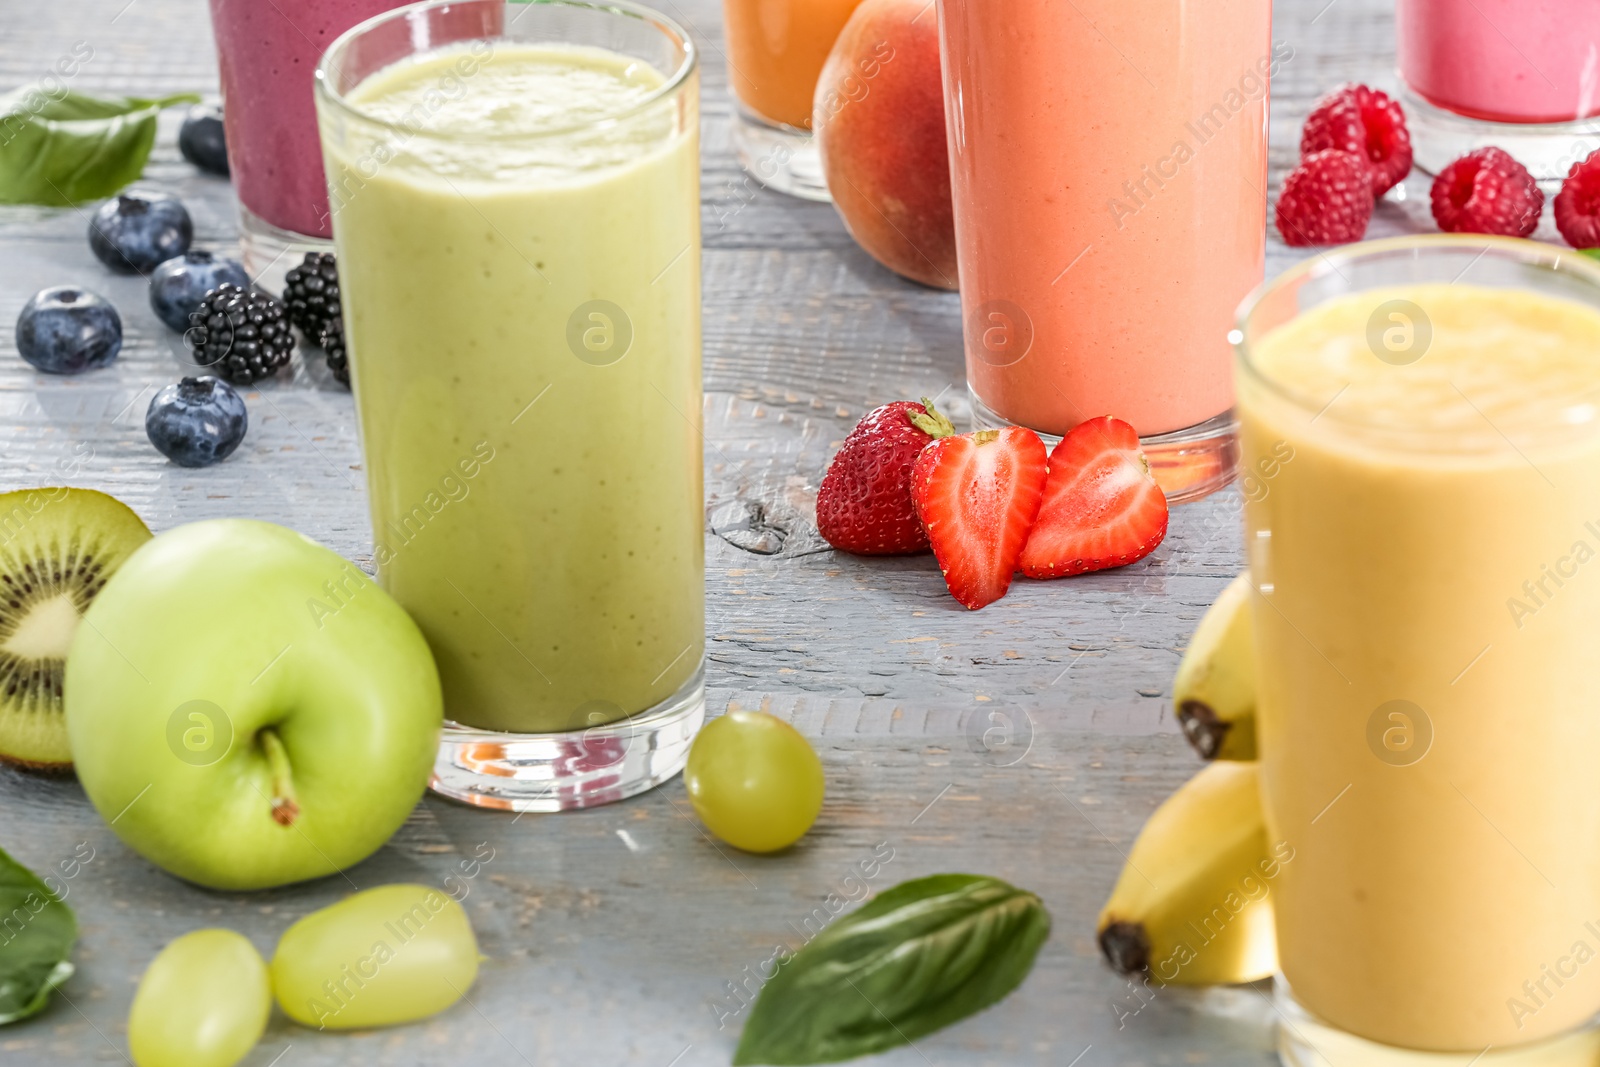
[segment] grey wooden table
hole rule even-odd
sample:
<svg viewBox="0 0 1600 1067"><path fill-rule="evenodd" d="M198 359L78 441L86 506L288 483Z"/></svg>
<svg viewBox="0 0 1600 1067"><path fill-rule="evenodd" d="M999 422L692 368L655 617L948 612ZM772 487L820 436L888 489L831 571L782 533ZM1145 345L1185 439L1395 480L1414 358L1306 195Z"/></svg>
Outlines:
<svg viewBox="0 0 1600 1067"><path fill-rule="evenodd" d="M314 1034L276 1017L248 1064L727 1065L737 1038L742 1002L731 992L835 896L858 896L857 865L892 850L871 888L946 869L989 872L1039 892L1054 915L1054 931L1023 988L983 1015L882 1058L894 1065L1272 1063L1272 1011L1261 988L1161 994L1136 1014L1130 986L1100 963L1093 920L1143 819L1197 766L1168 712L1172 673L1199 615L1242 564L1236 490L1176 510L1166 542L1139 566L1059 583L1019 583L1004 601L974 615L948 597L931 557L870 563L831 552L814 532L813 499L828 456L862 412L890 399L940 394L958 413L963 395L958 299L899 280L856 248L831 209L762 190L739 172L731 151L719 0L657 0L692 29L704 52L705 405L710 709L761 708L788 719L814 740L826 767L829 797L816 828L790 853L766 859L716 851L693 824L680 783L594 812L513 819L427 799L387 847L348 874L361 888L403 879L438 883L467 857L493 850L465 900L488 960L467 1002L422 1025L355 1035ZM156 531L203 517L245 516L289 523L370 568L371 547L351 398L320 369L301 368L249 394L251 436L228 464L196 472L169 465L145 441L141 416L153 390L181 375L181 342L152 316L140 281L111 276L88 253L81 209L0 208L0 489L65 482L106 489L130 503ZM95 856L67 886L82 925L75 975L45 1015L0 1031L0 1063L124 1062L128 1005L142 968L165 941L204 924L241 929L266 953L288 922L349 892L342 878L257 894L211 894L173 880L122 846L91 809L76 782L0 770L0 845L39 871L89 845ZM217 88L205 0L0 0L0 90L39 78L79 41L93 49L72 87L138 95ZM1393 88L1392 10L1387 0L1278 0L1274 37L1293 50L1272 87L1272 188L1295 158L1299 123L1316 94L1347 78ZM115 368L66 381L36 374L15 355L9 324L37 288L69 282L88 285L121 307L128 336ZM145 178L189 203L200 247L232 250L236 241L232 188L181 161L168 115ZM1425 178L1413 175L1401 200L1380 205L1371 235L1429 229ZM1017 747L1000 759L973 744L995 712L1018 724ZM1268 274L1300 258L1270 235Z"/></svg>

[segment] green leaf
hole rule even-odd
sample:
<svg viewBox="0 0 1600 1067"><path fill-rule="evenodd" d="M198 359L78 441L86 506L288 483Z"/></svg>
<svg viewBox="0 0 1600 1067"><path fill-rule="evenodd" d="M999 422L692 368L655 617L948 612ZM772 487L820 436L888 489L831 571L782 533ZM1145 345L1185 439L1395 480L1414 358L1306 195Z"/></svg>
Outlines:
<svg viewBox="0 0 1600 1067"><path fill-rule="evenodd" d="M78 931L74 913L39 878L0 849L0 1025L25 1019L43 1010L52 991L66 981L74 971L68 957Z"/></svg>
<svg viewBox="0 0 1600 1067"><path fill-rule="evenodd" d="M0 96L0 203L26 203L60 206L112 195L141 175L156 133L157 116L162 107L200 100L196 94L182 94L156 99L121 97L102 98L71 91L48 92L37 86L27 86Z"/></svg>
<svg viewBox="0 0 1600 1067"><path fill-rule="evenodd" d="M1581 254L1590 258L1600 260L1600 248L1585 248L1576 250Z"/></svg>
<svg viewBox="0 0 1600 1067"><path fill-rule="evenodd" d="M936 1031L1000 1001L1023 981L1050 929L1050 918L1038 897L995 878L966 874L939 874L902 883L829 926L795 955L785 958L761 992L745 1026L733 1064L793 1065L832 1062L884 1051Z"/></svg>

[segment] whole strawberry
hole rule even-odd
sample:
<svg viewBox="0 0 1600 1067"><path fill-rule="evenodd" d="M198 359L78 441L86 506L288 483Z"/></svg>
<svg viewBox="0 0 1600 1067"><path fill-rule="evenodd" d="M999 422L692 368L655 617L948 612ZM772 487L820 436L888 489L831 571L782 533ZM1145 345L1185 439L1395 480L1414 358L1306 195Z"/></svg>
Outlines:
<svg viewBox="0 0 1600 1067"><path fill-rule="evenodd" d="M1441 230L1456 233L1474 233L1527 237L1536 230L1543 205L1543 194L1529 171L1503 150L1488 145L1470 152L1446 166L1435 179L1431 191L1432 213Z"/></svg>
<svg viewBox="0 0 1600 1067"><path fill-rule="evenodd" d="M1412 168L1413 152L1403 110L1399 104L1384 93L1364 85L1346 84L1330 92L1319 100L1308 117L1302 132L1301 151L1303 158L1330 149L1356 154L1367 161L1373 198L1378 198L1405 178Z"/></svg>
<svg viewBox="0 0 1600 1067"><path fill-rule="evenodd" d="M1311 154L1286 176L1276 207L1276 222L1285 243L1291 246L1328 245L1360 240L1371 218L1373 203L1368 165L1363 157L1347 152L1331 149Z"/></svg>
<svg viewBox="0 0 1600 1067"><path fill-rule="evenodd" d="M825 473L817 498L817 526L824 539L835 548L860 555L898 555L918 553L929 549L929 540L913 504L911 493L911 473L918 454L932 441L955 433L950 421L925 398L922 402L898 401L877 408L867 414L849 434Z"/></svg>
<svg viewBox="0 0 1600 1067"><path fill-rule="evenodd" d="M1580 161L1573 164L1553 202L1553 213L1557 227L1564 239L1575 248L1588 249L1600 247L1600 149Z"/></svg>

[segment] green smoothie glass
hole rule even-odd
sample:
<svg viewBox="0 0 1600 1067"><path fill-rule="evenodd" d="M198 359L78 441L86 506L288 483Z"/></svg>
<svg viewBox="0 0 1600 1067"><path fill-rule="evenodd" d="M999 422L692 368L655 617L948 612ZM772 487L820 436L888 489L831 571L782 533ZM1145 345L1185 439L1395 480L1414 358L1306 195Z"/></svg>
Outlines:
<svg viewBox="0 0 1600 1067"><path fill-rule="evenodd" d="M343 296L345 328L366 468L379 580L424 630L440 669L448 718L431 788L470 805L545 812L602 804L647 790L680 770L703 716L704 605L697 52L684 31L660 15L629 2L446 0L403 7L365 22L335 41L317 69L317 102Z"/></svg>

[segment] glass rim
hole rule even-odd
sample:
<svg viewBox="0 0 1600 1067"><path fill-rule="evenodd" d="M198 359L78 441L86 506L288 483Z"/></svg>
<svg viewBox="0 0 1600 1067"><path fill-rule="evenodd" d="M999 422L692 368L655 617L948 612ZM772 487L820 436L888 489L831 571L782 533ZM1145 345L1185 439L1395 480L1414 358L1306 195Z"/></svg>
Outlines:
<svg viewBox="0 0 1600 1067"><path fill-rule="evenodd" d="M319 59L313 77L316 98L365 123L409 138L421 137L438 142L465 143L524 142L558 138L589 130L596 130L635 117L681 92L699 65L699 49L683 26L663 13L632 0L424 0L388 10L363 21L338 36ZM329 65L359 37L384 24L429 10L472 6L494 3L504 7L564 7L585 9L611 15L640 19L681 43L684 57L675 70L667 73L661 85L641 99L617 111L561 127L535 130L482 133L412 129L400 122L380 118L350 102L345 94L334 89L329 78ZM505 36L494 38L462 38L463 44L471 40L503 40ZM428 54L418 51L412 56Z"/></svg>
<svg viewBox="0 0 1600 1067"><path fill-rule="evenodd" d="M1584 280L1596 291L1595 309L1600 312L1600 262L1574 249L1531 239L1479 234L1417 234L1354 242L1308 257L1253 289L1239 305L1228 339L1235 356L1235 365L1256 385L1296 408L1315 412L1319 402L1303 395L1265 373L1255 360L1248 331L1251 316L1268 300L1290 286L1338 272L1339 265L1406 251L1480 251L1462 274L1485 255L1499 250L1526 264ZM1419 427L1401 427L1327 412L1335 421L1357 428L1428 437L1435 431ZM1365 292L1378 287L1352 288L1351 294Z"/></svg>

